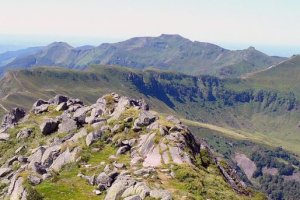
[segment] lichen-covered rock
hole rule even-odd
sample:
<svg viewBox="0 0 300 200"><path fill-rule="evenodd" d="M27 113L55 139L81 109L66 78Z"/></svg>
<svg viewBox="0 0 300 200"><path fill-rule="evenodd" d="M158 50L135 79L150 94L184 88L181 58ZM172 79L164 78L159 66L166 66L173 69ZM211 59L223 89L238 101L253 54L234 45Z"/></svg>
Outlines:
<svg viewBox="0 0 300 200"><path fill-rule="evenodd" d="M75 120L68 118L67 119L63 119L61 123L59 124L58 128L58 132L61 133L68 133L73 131L77 129L78 125L77 127L77 122Z"/></svg>
<svg viewBox="0 0 300 200"><path fill-rule="evenodd" d="M151 113L152 112L142 110L139 115L136 123L137 126L147 126L154 122L156 120L156 116Z"/></svg>
<svg viewBox="0 0 300 200"><path fill-rule="evenodd" d="M59 172L63 166L69 163L74 162L75 162L77 154L78 154L80 150L81 149L77 147L71 151L70 152L69 148L57 157L53 162L49 168L54 171L57 172Z"/></svg>
<svg viewBox="0 0 300 200"><path fill-rule="evenodd" d="M134 184L135 182L132 178L125 176L120 176L107 191L107 196L106 194L105 200L116 200L120 198L125 190Z"/></svg>

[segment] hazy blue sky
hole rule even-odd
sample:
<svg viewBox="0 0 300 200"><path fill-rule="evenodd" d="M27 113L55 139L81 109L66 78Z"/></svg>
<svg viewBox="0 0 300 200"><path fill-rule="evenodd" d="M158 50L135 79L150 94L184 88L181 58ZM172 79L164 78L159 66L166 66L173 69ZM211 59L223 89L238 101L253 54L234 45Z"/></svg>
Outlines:
<svg viewBox="0 0 300 200"><path fill-rule="evenodd" d="M176 33L193 40L211 42L230 48L244 48L251 45L263 50L270 54L287 55L300 53L300 0L294 0L147 0L30 0L0 0L0 44L28 45L35 44L45 44L53 41L64 40L74 45L89 44L99 44L103 42L113 42L136 36L157 36L163 33Z"/></svg>

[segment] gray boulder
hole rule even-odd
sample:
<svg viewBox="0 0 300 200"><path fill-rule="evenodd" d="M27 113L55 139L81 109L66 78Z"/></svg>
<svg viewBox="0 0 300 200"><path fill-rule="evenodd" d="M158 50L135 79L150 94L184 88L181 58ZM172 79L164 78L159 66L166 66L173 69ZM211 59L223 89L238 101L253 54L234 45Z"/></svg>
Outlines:
<svg viewBox="0 0 300 200"><path fill-rule="evenodd" d="M45 112L49 111L48 110L49 104L42 104L42 105L34 107L33 106L32 112L35 114L39 114Z"/></svg>
<svg viewBox="0 0 300 200"><path fill-rule="evenodd" d="M76 142L81 138L82 138L88 135L88 134L85 128L82 128L80 131L75 134L69 139L66 141L71 141Z"/></svg>
<svg viewBox="0 0 300 200"><path fill-rule="evenodd" d="M118 178L113 184L107 191L107 196L106 194L105 200L115 200L120 199L122 195L125 190L133 185L134 185L135 181L131 178L126 176L119 176Z"/></svg>
<svg viewBox="0 0 300 200"><path fill-rule="evenodd" d="M3 127L7 128L12 126L16 124L21 119L25 116L25 111L23 109L19 108L15 108L7 114L6 115L5 114L3 118L1 127Z"/></svg>
<svg viewBox="0 0 300 200"><path fill-rule="evenodd" d="M61 154L55 159L50 167L50 169L56 172L59 172L63 166L69 163L75 162L76 161L76 157L78 154L80 150L78 147L71 151L70 152L69 148Z"/></svg>
<svg viewBox="0 0 300 200"><path fill-rule="evenodd" d="M157 189L155 190L151 190L150 193L150 197L157 199L166 200L172 200L172 196L170 192L166 190Z"/></svg>
<svg viewBox="0 0 300 200"><path fill-rule="evenodd" d="M31 133L32 135L33 130L29 128L24 128L26 129L23 129L17 133L17 134L16 138L19 139L24 139L30 137Z"/></svg>
<svg viewBox="0 0 300 200"><path fill-rule="evenodd" d="M79 108L74 112L73 116L74 120L81 124L87 123L85 121L85 120L87 116L86 116L89 111L91 110L91 107L90 107L86 106L88 107L83 107Z"/></svg>
<svg viewBox="0 0 300 200"><path fill-rule="evenodd" d="M138 195L131 195L133 196L129 196L125 198L123 199L125 200L142 200L142 198Z"/></svg>
<svg viewBox="0 0 300 200"><path fill-rule="evenodd" d="M41 159L41 163L44 167L45 166L49 167L53 162L59 155L61 149L61 145L53 145L55 146L48 147L43 154Z"/></svg>
<svg viewBox="0 0 300 200"><path fill-rule="evenodd" d="M69 98L65 96L61 95L56 95L55 97L49 100L49 103L58 105L64 102L67 102Z"/></svg>
<svg viewBox="0 0 300 200"><path fill-rule="evenodd" d="M113 181L114 180L110 177L104 172L100 173L96 178L96 181L95 181L99 188L99 190L102 186L103 187L106 189L110 187Z"/></svg>
<svg viewBox="0 0 300 200"><path fill-rule="evenodd" d="M25 193L26 191L23 186L23 182L24 182L23 178L21 177L16 176L11 182L10 187L9 185L9 190L8 195L10 195L10 200L22 200L23 195L24 191Z"/></svg>
<svg viewBox="0 0 300 200"><path fill-rule="evenodd" d="M36 176L32 175L31 174L28 178L29 183L33 185L37 185L41 183L42 181L42 179Z"/></svg>
<svg viewBox="0 0 300 200"><path fill-rule="evenodd" d="M44 104L48 104L48 102L41 99L37 100L33 105L33 108L35 108Z"/></svg>
<svg viewBox="0 0 300 200"><path fill-rule="evenodd" d="M8 133L0 133L0 141L8 141L10 136Z"/></svg>
<svg viewBox="0 0 300 200"><path fill-rule="evenodd" d="M124 130L124 126L120 124L118 124L114 125L114 126L111 130L112 133L116 133L121 132Z"/></svg>
<svg viewBox="0 0 300 200"><path fill-rule="evenodd" d="M149 110L149 106L145 101L144 99L140 99L139 101L138 99L138 103L141 109L144 110L148 111Z"/></svg>
<svg viewBox="0 0 300 200"><path fill-rule="evenodd" d="M123 112L130 106L130 101L128 97L120 97L117 104L116 105L116 106L113 113L112 112L110 120L114 120L118 119Z"/></svg>
<svg viewBox="0 0 300 200"><path fill-rule="evenodd" d="M79 99L70 99L67 101L67 105L68 107L72 105L76 105L75 104L83 106L83 102Z"/></svg>
<svg viewBox="0 0 300 200"><path fill-rule="evenodd" d="M122 197L128 197L132 195L136 195L142 199L145 199L148 195L149 197L150 192L150 188L148 187L146 183L142 182L137 182L136 184L126 189L122 195Z"/></svg>
<svg viewBox="0 0 300 200"><path fill-rule="evenodd" d="M35 162L31 168L33 172L38 173L36 174L41 174L42 175L47 173L47 168L44 166L40 164L42 163Z"/></svg>
<svg viewBox="0 0 300 200"><path fill-rule="evenodd" d="M61 123L58 126L58 132L61 133L67 133L72 132L72 131L77 129L77 122L75 120L68 118L64 119L63 119Z"/></svg>
<svg viewBox="0 0 300 200"><path fill-rule="evenodd" d="M155 116L151 113L148 111L146 111L142 110L139 115L138 120L136 125L139 126L147 126L154 122L156 120L156 116Z"/></svg>
<svg viewBox="0 0 300 200"><path fill-rule="evenodd" d="M44 147L40 147L36 149L28 158L29 164L28 163L28 168L33 168L35 163L40 163L44 152L45 152L45 148Z"/></svg>
<svg viewBox="0 0 300 200"><path fill-rule="evenodd" d="M101 138L102 134L102 131L101 130L97 130L97 131L92 132L87 135L86 140L86 145L89 146L94 142L100 138Z"/></svg>
<svg viewBox="0 0 300 200"><path fill-rule="evenodd" d="M12 169L10 167L6 167L4 168L0 168L0 177L4 177L5 176L11 172L12 172Z"/></svg>
<svg viewBox="0 0 300 200"><path fill-rule="evenodd" d="M128 151L130 150L130 146L126 145L125 145L121 147L117 150L116 155L119 155L124 154Z"/></svg>
<svg viewBox="0 0 300 200"><path fill-rule="evenodd" d="M47 119L47 120L43 122L40 126L40 129L43 135L48 135L52 133L57 131L59 123L60 122L56 119Z"/></svg>
<svg viewBox="0 0 300 200"><path fill-rule="evenodd" d="M57 111L63 111L68 109L67 103L65 102L63 102L59 104L55 109Z"/></svg>

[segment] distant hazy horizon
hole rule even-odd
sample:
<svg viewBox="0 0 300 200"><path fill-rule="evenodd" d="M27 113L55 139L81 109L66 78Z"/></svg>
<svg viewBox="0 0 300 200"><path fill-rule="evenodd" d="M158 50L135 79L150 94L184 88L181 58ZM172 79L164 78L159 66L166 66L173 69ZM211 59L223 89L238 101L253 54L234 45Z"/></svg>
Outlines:
<svg viewBox="0 0 300 200"><path fill-rule="evenodd" d="M74 47L80 47L78 46L88 45L97 46L103 43L111 43L120 42L131 38L113 38L93 37L59 36L44 36L38 35L32 36L28 35L24 36L20 35L0 35L0 53L22 49L30 47L41 46L45 46L51 43L56 42L65 42L69 44ZM266 44L244 43L224 42L212 41L198 40L194 40L183 35L182 36L193 41L206 42L212 43L220 46L227 49L232 50L238 50L245 49L251 46L255 47L258 50L271 56L278 56L289 57L293 55L300 54L300 46L296 46L272 45ZM156 37L160 35L138 35L135 37ZM161 34L167 34L166 32Z"/></svg>
<svg viewBox="0 0 300 200"><path fill-rule="evenodd" d="M240 49L252 46L270 55L289 56L300 53L300 28L298 24L300 17L300 1L296 0L225 0L153 0L149 1L143 0L87 0L83 1L77 0L63 0L59 1L47 0L28 0L24 1L16 0L1 0L0 15L0 45L11 45L26 46L45 45L54 41L64 41L76 46L85 44L98 45L104 42L115 42L138 36L157 36L163 33L179 34L192 40L213 43L229 49Z"/></svg>

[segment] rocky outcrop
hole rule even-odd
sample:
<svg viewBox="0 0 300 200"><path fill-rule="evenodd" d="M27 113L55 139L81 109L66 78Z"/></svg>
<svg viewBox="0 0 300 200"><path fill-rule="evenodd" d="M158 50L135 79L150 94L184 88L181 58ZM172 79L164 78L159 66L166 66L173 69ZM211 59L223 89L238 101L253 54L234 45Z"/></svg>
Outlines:
<svg viewBox="0 0 300 200"><path fill-rule="evenodd" d="M47 135L48 135L54 132L58 129L59 121L55 119L48 119L40 125L40 127L42 134Z"/></svg>
<svg viewBox="0 0 300 200"><path fill-rule="evenodd" d="M151 198L156 199L170 200L174 198L172 191L162 181L177 179L173 166L187 166L201 170L209 165L199 164L199 157L201 161L201 149L205 149L211 162L219 171L235 191L242 193L246 187L228 166L224 167L219 160L215 159L209 148L205 143L196 140L189 129L174 116L160 117L154 112L149 110L149 106L142 100L136 100L113 93L99 98L95 104L84 106L80 100L58 95L48 101L38 100L33 106L31 116L27 116L22 122L18 120L11 120L12 123L27 123L26 118L31 124L33 119L32 129L26 128L19 130L16 135L17 139L25 143L15 151L17 155L11 156L0 169L0 180L5 179L9 182L4 194L12 199L26 199L28 195L24 182L29 183L33 188L48 179L59 174L63 167L71 163L77 163L83 171L77 175L89 184L94 186L95 190L91 191L98 195L105 195L105 200L115 200L119 199L134 200ZM114 150L108 155L104 156L109 158L91 167L86 153L92 154L95 158L107 145ZM35 136L44 143L33 150L32 147L38 143L28 139ZM37 112L42 106L47 106L47 110ZM17 171L12 166L21 166ZM37 122L42 122L38 127ZM10 141L10 136L5 139ZM93 174L89 173L90 169Z"/></svg>
<svg viewBox="0 0 300 200"><path fill-rule="evenodd" d="M14 109L3 117L1 128L5 130L6 129L12 126L13 126L22 119L25 115L25 111L23 109L19 108L14 108Z"/></svg>

